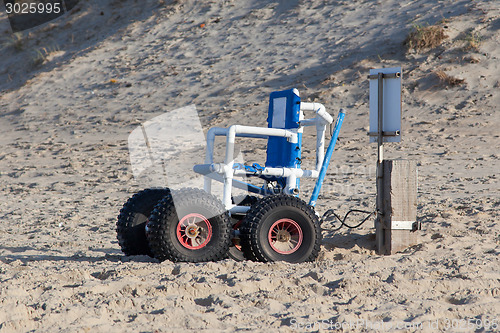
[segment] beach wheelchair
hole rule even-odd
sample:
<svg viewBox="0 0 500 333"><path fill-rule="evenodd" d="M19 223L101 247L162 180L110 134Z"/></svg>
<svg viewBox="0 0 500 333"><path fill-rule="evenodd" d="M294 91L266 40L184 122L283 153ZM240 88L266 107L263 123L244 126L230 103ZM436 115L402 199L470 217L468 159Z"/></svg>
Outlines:
<svg viewBox="0 0 500 333"><path fill-rule="evenodd" d="M207 134L207 144L204 164L194 165L193 171L204 176L204 189L187 188L178 190L163 188L143 190L129 199L120 212L117 224L118 241L122 250L126 255L147 254L161 260L196 262L213 261L230 257L237 260L245 259L263 262L283 261L296 263L316 260L319 252L322 238L319 218L314 208L346 113L341 109L334 126L332 117L322 104L301 102L298 89L271 92L267 122L269 127L234 125L227 128L212 127ZM241 137L267 140L266 159L264 166L255 163L248 165L235 161L235 141ZM311 170L301 169L302 140L304 126L315 126L317 135L315 168ZM315 186L308 203L299 198L301 177L316 178ZM224 162L214 163L214 144L216 136L224 136L226 141ZM212 194L212 181L222 182L223 186L221 200ZM331 139L325 154L325 136L328 128L331 128ZM233 187L246 191L249 195L233 196ZM262 182L261 186L245 181L248 177L257 178ZM305 119L304 111L315 111L315 118Z"/></svg>

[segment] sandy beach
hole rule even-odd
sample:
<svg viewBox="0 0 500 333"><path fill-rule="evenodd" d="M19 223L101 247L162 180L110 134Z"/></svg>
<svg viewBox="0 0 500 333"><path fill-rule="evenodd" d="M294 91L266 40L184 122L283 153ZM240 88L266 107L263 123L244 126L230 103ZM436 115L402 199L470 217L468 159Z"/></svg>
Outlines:
<svg viewBox="0 0 500 333"><path fill-rule="evenodd" d="M122 0L81 0L70 12L44 25L13 34L3 7L0 13L0 294L0 332L179 332L192 331L225 332L312 331L373 332L491 332L500 330L500 186L498 177L500 166L500 9L496 1L444 0L266 1ZM331 207L343 215L351 208L375 209L377 144L369 143L369 69L384 67L403 67L402 142L385 145L386 159L414 159L418 166L418 244L394 255L376 255L373 220L356 229L331 230L338 225L323 223L323 241L317 261L298 264L225 260L205 263L160 262L147 256L124 256L116 238L116 218L126 199L149 185L134 177L129 158L128 136L142 123L178 108L195 105L204 134L213 126L226 127L235 124L265 127L270 92L297 87L303 101L322 103L334 118L342 107L347 113L316 210L322 214ZM436 47L409 51L404 40L415 27L440 26L447 37ZM240 150L245 162L265 163L265 141L243 140ZM315 131L307 129L304 134L303 165L313 167L315 158ZM309 198L314 183L304 180L301 198Z"/></svg>

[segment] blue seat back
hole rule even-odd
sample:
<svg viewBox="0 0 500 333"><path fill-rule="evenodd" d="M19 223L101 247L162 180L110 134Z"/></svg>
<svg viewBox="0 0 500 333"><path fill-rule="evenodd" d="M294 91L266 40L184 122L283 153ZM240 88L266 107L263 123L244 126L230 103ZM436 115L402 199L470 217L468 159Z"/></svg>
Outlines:
<svg viewBox="0 0 500 333"><path fill-rule="evenodd" d="M300 107L300 98L296 89L272 92L270 96L269 109L267 122L269 128L293 129L299 127ZM302 133L298 133L298 143L289 143L286 138L278 137L269 137L267 148L267 154L266 167L277 167L300 168L301 158Z"/></svg>

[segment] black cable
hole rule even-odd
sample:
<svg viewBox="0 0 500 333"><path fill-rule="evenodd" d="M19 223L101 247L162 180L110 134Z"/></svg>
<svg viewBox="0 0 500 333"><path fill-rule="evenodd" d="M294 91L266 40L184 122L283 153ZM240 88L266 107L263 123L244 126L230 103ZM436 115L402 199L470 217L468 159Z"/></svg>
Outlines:
<svg viewBox="0 0 500 333"><path fill-rule="evenodd" d="M373 212L363 210L353 209L347 212L343 219L338 216L333 209L328 209L323 215L320 221L322 223L326 221L330 222L335 220L331 217L335 217L341 224L338 228L333 229L332 231L336 231L342 228L342 226L345 226L351 229L357 228L359 227L364 223L373 215L375 215L376 211L371 211ZM345 223L345 222L347 218L351 212L357 212L369 214L369 215L364 218L361 222L354 226L351 226Z"/></svg>

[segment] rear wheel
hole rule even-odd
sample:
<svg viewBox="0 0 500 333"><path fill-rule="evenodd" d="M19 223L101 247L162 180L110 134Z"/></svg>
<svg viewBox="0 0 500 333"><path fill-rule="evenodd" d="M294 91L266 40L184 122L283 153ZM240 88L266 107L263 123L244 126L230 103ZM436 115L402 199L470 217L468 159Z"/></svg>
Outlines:
<svg viewBox="0 0 500 333"><path fill-rule="evenodd" d="M194 189L185 189L177 191L173 191L172 195L160 201L148 219L146 234L153 256L161 261L165 260L191 262L200 262L221 260L227 253L230 243L231 223L227 212L222 204L218 199L202 190Z"/></svg>
<svg viewBox="0 0 500 333"><path fill-rule="evenodd" d="M127 200L120 212L117 222L116 227L118 241L122 251L127 255L151 255L147 241L145 231L146 221L156 205L162 198L170 194L169 188L158 188L156 189L146 189L137 193Z"/></svg>
<svg viewBox="0 0 500 333"><path fill-rule="evenodd" d="M320 223L312 208L299 198L282 194L264 197L252 206L245 219L241 228L241 242L243 253L247 259L264 262L283 261L296 263L315 260L319 253L321 241L321 234Z"/></svg>

